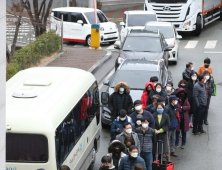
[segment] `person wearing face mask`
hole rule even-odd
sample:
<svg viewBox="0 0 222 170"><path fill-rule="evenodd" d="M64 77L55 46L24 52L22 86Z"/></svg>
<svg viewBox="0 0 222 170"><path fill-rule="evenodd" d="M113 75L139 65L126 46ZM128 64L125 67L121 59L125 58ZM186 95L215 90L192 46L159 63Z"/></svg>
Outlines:
<svg viewBox="0 0 222 170"><path fill-rule="evenodd" d="M188 81L188 85L187 87L189 90L191 94L191 97L189 103L190 103L189 118L189 127L192 128L193 128L193 123L192 119L193 120L192 118L194 113L193 94L193 89L194 85L198 80L197 81L198 74L194 71L192 71L190 76L190 80Z"/></svg>
<svg viewBox="0 0 222 170"><path fill-rule="evenodd" d="M190 74L193 69L194 69L193 64L194 63L188 62L186 65L186 69L183 71L182 76L183 80L187 81L187 83L190 79Z"/></svg>
<svg viewBox="0 0 222 170"><path fill-rule="evenodd" d="M152 155L153 146L156 142L156 135L154 129L150 128L149 127L149 118L147 117L143 117L142 120L142 127L137 128L135 132L137 133L140 141L140 151L141 149L140 155L144 160L146 164L146 169L148 170L152 170L153 154Z"/></svg>
<svg viewBox="0 0 222 170"><path fill-rule="evenodd" d="M124 141L128 138L129 138L135 142L135 145L139 148L140 148L140 144L137 133L136 134L133 130L132 132L132 125L130 123L126 123L123 125L124 131L122 133L116 136L116 140L118 140L123 143L124 143ZM139 152L140 154L140 149Z"/></svg>
<svg viewBox="0 0 222 170"><path fill-rule="evenodd" d="M200 66L198 70L198 76L200 74L204 74L204 70L205 72L206 70L210 72L211 77L213 77L213 73L212 68L210 65L211 61L210 58L206 58L205 60L204 58L204 65Z"/></svg>
<svg viewBox="0 0 222 170"><path fill-rule="evenodd" d="M130 93L130 89L127 83L123 82L119 82L121 83L117 83L114 88L114 92L110 95L109 102L109 108L111 112L112 120L113 120L118 116L117 114L121 109L125 109L129 115L131 112L131 110L133 106L133 102L131 97L129 93Z"/></svg>
<svg viewBox="0 0 222 170"><path fill-rule="evenodd" d="M158 95L164 97L166 100L167 94L165 91L164 89L163 91L162 85L159 83L157 83L155 87L155 90L151 91L148 97L147 101L147 105L148 105L152 103L152 96L154 95Z"/></svg>
<svg viewBox="0 0 222 170"><path fill-rule="evenodd" d="M162 103L158 103L157 108L157 113L156 111L153 115L155 122L155 130L157 142L159 140L163 141L163 152L166 156L166 159L169 160L168 149L168 139L167 132L169 131L170 125L170 119L168 115L164 111L164 105ZM155 143L153 147L155 148L153 150L154 158L156 153L157 147L157 143ZM159 160L161 156L162 145L159 145Z"/></svg>
<svg viewBox="0 0 222 170"><path fill-rule="evenodd" d="M194 111L193 129L193 133L194 135L198 135L200 133L206 133L203 129L203 124L205 109L207 105L207 98L206 91L204 83L206 78L205 77L203 74L198 75L198 77L199 81L195 83L193 90L193 97L195 110Z"/></svg>
<svg viewBox="0 0 222 170"><path fill-rule="evenodd" d="M142 102L140 100L136 100L134 103L134 106L135 110L130 116L135 124L136 120L136 116L139 114L143 116L144 118L144 116L149 117L150 121L149 127L150 126L152 128L154 128L155 124L153 117L151 113L147 111L142 108Z"/></svg>
<svg viewBox="0 0 222 170"><path fill-rule="evenodd" d="M146 83L144 91L141 97L141 100L143 109L145 109L147 105L147 102L146 104L148 97L148 96L153 89L154 91L154 86L153 82L150 82Z"/></svg>
<svg viewBox="0 0 222 170"><path fill-rule="evenodd" d="M178 89L181 88L182 88L186 91L189 103L191 100L191 93L189 89L187 87L187 81L183 80L180 80L178 84L178 87L173 94L174 95L176 95Z"/></svg>
<svg viewBox="0 0 222 170"><path fill-rule="evenodd" d="M117 140L113 140L111 144L110 144L108 148L108 152L107 156L111 157L112 159L111 166L112 168L115 167L114 170L118 170L119 164L120 164L120 160L125 156L126 156L125 151L126 153L126 148L124 144L125 143L120 142L122 141Z"/></svg>
<svg viewBox="0 0 222 170"><path fill-rule="evenodd" d="M118 170L133 170L136 164L141 163L142 163L144 168L143 169L143 170L147 170L146 169L145 161L139 156L138 156L139 154L138 147L133 145L129 147L129 155L126 156L121 159L120 163L119 168Z"/></svg>
<svg viewBox="0 0 222 170"><path fill-rule="evenodd" d="M125 154L128 155L129 155L129 148L131 145L135 145L134 139L133 141L131 138L126 138L124 142L125 145L127 149L126 150Z"/></svg>
<svg viewBox="0 0 222 170"><path fill-rule="evenodd" d="M133 131L135 131L135 129L142 126L141 119L142 121L143 115L139 114L137 114L135 124L134 123Z"/></svg>
<svg viewBox="0 0 222 170"><path fill-rule="evenodd" d="M151 112L151 110L155 105L156 107L158 102L157 101L160 96L158 95L153 95L152 100L152 104L148 105L145 109L146 110L150 112Z"/></svg>
<svg viewBox="0 0 222 170"><path fill-rule="evenodd" d="M123 109L121 109L118 114L119 115L113 122L111 128L111 139L110 141L114 140L118 134L122 133L123 131L123 127L124 123L130 122L129 123L133 124L133 122L131 118L132 117L127 116L127 112Z"/></svg>
<svg viewBox="0 0 222 170"><path fill-rule="evenodd" d="M166 99L164 97L160 96L157 100L158 103L161 103L165 106L166 106L165 101L166 103ZM157 106L153 106L155 107L151 108L150 113L151 111L151 114L155 113L157 110ZM166 113L168 112L168 108L167 107L164 107L165 114Z"/></svg>
<svg viewBox="0 0 222 170"><path fill-rule="evenodd" d="M170 95L169 98L169 104L164 108L168 107L168 111L167 114L169 115L170 121L170 128L168 132L169 143L170 149L170 156L177 157L177 154L176 156L175 151L176 129L178 125L180 120L179 113L177 110L178 98L174 95Z"/></svg>
<svg viewBox="0 0 222 170"><path fill-rule="evenodd" d="M176 130L176 139L175 144L176 148L178 148L179 142L179 137L181 131L182 137L182 141L181 148L184 149L185 149L186 139L186 132L189 131L189 116L190 104L188 100L186 91L182 88L179 88L177 91L176 96L179 98L177 106L177 111L179 112L180 118L180 122L177 127Z"/></svg>
<svg viewBox="0 0 222 170"><path fill-rule="evenodd" d="M173 83L170 81L168 82L167 82L165 90L167 94L166 103L167 106L168 104L169 96L173 94L175 90L173 87Z"/></svg>
<svg viewBox="0 0 222 170"><path fill-rule="evenodd" d="M207 104L205 109L204 120L204 124L207 125L208 125L208 118L207 120L208 116L208 112L211 98L211 96L214 92L214 89L213 84L214 84L212 79L211 78L210 72L208 71L204 71L204 74L206 78L205 86L207 99Z"/></svg>
<svg viewBox="0 0 222 170"><path fill-rule="evenodd" d="M100 166L99 170L115 170L115 168L112 164L112 158L109 156L103 156L101 160L101 168Z"/></svg>

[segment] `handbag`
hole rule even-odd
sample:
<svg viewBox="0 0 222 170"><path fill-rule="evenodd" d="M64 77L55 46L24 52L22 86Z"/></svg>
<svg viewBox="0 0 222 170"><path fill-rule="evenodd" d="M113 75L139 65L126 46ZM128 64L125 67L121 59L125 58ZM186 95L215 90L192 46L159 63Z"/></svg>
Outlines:
<svg viewBox="0 0 222 170"><path fill-rule="evenodd" d="M217 92L216 91L216 84L214 82L213 86L214 92L213 90L212 96L216 96Z"/></svg>

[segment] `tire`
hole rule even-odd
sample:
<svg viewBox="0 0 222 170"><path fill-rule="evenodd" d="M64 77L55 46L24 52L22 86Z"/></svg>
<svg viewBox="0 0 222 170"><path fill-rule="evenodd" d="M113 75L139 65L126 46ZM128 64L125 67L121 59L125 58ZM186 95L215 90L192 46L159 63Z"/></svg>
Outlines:
<svg viewBox="0 0 222 170"><path fill-rule="evenodd" d="M113 44L117 41L112 41L108 43L111 45Z"/></svg>
<svg viewBox="0 0 222 170"><path fill-rule="evenodd" d="M103 129L107 129L108 127L109 126L103 123L101 123Z"/></svg>
<svg viewBox="0 0 222 170"><path fill-rule="evenodd" d="M198 36L201 34L201 29L202 31L201 26L201 17L199 16L197 16L196 26L196 30L193 31L193 35Z"/></svg>
<svg viewBox="0 0 222 170"><path fill-rule="evenodd" d="M177 65L177 61L173 61L173 64L176 65Z"/></svg>
<svg viewBox="0 0 222 170"><path fill-rule="evenodd" d="M86 39L86 44L89 46L91 46L91 35L88 35Z"/></svg>

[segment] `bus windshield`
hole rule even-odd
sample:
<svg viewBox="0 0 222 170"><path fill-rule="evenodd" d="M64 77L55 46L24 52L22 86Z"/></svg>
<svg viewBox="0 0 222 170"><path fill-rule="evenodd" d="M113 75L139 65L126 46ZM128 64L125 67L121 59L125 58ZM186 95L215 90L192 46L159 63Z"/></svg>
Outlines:
<svg viewBox="0 0 222 170"><path fill-rule="evenodd" d="M42 135L30 134L20 134L10 133L6 133L6 162L23 162L31 163L29 162L41 163L45 162L44 163L48 161L48 142L46 137Z"/></svg>
<svg viewBox="0 0 222 170"><path fill-rule="evenodd" d="M151 3L185 3L188 1L186 0L147 0Z"/></svg>

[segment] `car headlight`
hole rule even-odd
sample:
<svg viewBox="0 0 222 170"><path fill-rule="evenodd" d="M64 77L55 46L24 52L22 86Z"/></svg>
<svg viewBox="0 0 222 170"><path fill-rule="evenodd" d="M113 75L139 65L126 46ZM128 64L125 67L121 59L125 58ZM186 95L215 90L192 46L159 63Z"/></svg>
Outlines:
<svg viewBox="0 0 222 170"><path fill-rule="evenodd" d="M104 117L111 119L111 115L106 111L104 111Z"/></svg>
<svg viewBox="0 0 222 170"><path fill-rule="evenodd" d="M104 31L104 28L102 27L101 26L100 31Z"/></svg>
<svg viewBox="0 0 222 170"><path fill-rule="evenodd" d="M125 60L123 58L119 57L118 58L118 64L120 64Z"/></svg>

